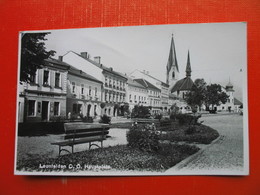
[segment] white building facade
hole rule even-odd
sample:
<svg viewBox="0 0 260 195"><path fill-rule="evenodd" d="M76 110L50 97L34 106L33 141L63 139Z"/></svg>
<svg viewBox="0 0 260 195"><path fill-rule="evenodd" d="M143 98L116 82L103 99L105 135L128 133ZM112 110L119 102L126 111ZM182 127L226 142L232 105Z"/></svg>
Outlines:
<svg viewBox="0 0 260 195"><path fill-rule="evenodd" d="M91 60L86 52L82 52L81 55L71 51L63 56L63 61L73 65L76 68L83 71L99 80L103 83L102 90L102 100L104 104L105 102L105 106L101 112L110 116L116 116L124 113L123 109L126 102L126 86L127 80L126 76L118 72L114 71L112 67L109 68L101 64L101 57L95 57L94 60Z"/></svg>
<svg viewBox="0 0 260 195"><path fill-rule="evenodd" d="M130 77L128 80L126 94L126 100L129 104L129 108L130 112L131 112L135 105L149 106L148 91L148 89L139 83L134 80L133 81Z"/></svg>

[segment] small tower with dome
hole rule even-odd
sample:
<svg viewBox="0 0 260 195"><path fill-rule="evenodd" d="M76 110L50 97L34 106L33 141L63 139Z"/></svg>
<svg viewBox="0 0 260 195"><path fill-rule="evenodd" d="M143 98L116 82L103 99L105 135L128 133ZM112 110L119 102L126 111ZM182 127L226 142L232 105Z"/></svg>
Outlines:
<svg viewBox="0 0 260 195"><path fill-rule="evenodd" d="M229 81L225 88L226 92L226 93L229 97L227 100L226 104L227 106L227 110L229 111L233 111L234 109L234 91L232 83L230 81L229 79Z"/></svg>

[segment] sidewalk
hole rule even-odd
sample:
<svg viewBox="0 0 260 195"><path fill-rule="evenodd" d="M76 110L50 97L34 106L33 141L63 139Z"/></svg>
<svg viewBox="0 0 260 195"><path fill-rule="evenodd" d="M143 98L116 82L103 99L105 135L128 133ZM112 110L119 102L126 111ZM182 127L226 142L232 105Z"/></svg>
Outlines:
<svg viewBox="0 0 260 195"><path fill-rule="evenodd" d="M167 174L186 175L192 174L199 175L238 175L247 174L247 169L243 167L245 167L243 146L244 137L243 136L243 124L242 116L238 115L228 115L230 116L222 115L215 115L215 117L211 117L201 118L206 122L202 123L216 129L220 133L220 137L216 140L209 146L188 158L166 171Z"/></svg>
<svg viewBox="0 0 260 195"><path fill-rule="evenodd" d="M17 158L20 160L35 159L44 157L49 158L54 158L58 156L58 146L52 145L50 144L54 141L59 139L60 135L55 135L51 134L53 135L41 136L36 136L32 137L24 136L20 136L18 137L17 146ZM109 136L103 143L103 147L108 147L118 145L127 144L126 135L128 129L111 128L109 131ZM74 150L76 152L84 151L84 150L88 149L89 145L90 144L78 144L80 145L75 145ZM71 147L68 147L68 150L71 151ZM100 145L100 143L97 144ZM65 154L67 153L62 153Z"/></svg>

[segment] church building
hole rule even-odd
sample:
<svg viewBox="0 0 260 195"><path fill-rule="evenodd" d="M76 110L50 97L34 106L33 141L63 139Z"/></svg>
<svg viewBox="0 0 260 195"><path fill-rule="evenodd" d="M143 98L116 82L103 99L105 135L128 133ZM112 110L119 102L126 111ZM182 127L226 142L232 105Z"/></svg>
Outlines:
<svg viewBox="0 0 260 195"><path fill-rule="evenodd" d="M193 80L191 78L191 72L190 55L188 50L188 54L186 68L186 77L182 79L179 80L179 70L176 53L174 41L173 37L172 35L170 50L168 61L166 68L166 83L169 84L169 93L170 91L169 100L169 104L176 104L179 108L182 113L186 113L191 111L191 109L184 100L185 96L185 94L191 90L194 84Z"/></svg>

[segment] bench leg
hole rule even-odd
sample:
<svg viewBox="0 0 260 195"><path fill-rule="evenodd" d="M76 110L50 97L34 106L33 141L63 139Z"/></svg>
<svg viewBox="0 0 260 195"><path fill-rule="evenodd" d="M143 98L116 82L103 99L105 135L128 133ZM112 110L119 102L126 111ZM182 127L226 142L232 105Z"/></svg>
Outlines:
<svg viewBox="0 0 260 195"><path fill-rule="evenodd" d="M103 148L103 139L101 142L101 148Z"/></svg>
<svg viewBox="0 0 260 195"><path fill-rule="evenodd" d="M60 156L61 150L61 146L59 144L59 158Z"/></svg>
<svg viewBox="0 0 260 195"><path fill-rule="evenodd" d="M72 155L74 152L74 145L70 146L72 147Z"/></svg>

